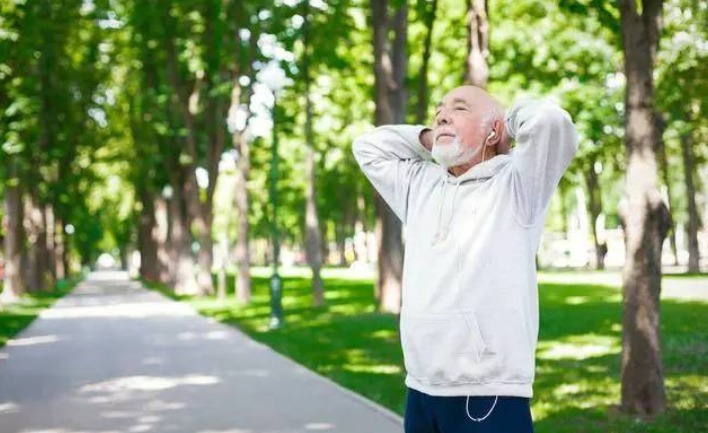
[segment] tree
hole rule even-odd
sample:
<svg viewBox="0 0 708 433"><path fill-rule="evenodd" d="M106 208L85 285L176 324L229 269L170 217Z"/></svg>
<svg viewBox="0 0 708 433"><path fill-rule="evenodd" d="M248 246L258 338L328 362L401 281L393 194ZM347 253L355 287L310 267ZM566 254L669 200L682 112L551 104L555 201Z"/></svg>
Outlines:
<svg viewBox="0 0 708 433"><path fill-rule="evenodd" d="M407 0L400 2L390 23L389 4L387 0L371 0L371 9L373 25L373 37L376 109L375 114L375 125L395 123L404 123L407 98L405 84L407 66L406 53L407 29ZM375 199L377 220L378 264L378 279L376 287L376 296L381 310L396 313L400 312L401 296L401 281L403 265L403 248L401 236L401 223L380 195L376 194ZM394 32L394 41L390 45L388 40L389 24Z"/></svg>
<svg viewBox="0 0 708 433"><path fill-rule="evenodd" d="M418 12L423 15L426 27L426 32L423 44L422 63L418 84L416 114L416 124L423 124L426 120L426 115L428 108L429 101L428 74L432 45L432 39L438 4L438 0L431 0L429 7L427 1L418 1L418 9L424 9Z"/></svg>
<svg viewBox="0 0 708 433"><path fill-rule="evenodd" d="M312 272L313 303L317 306L324 305L324 288L321 276L322 258L322 245L320 221L316 205L316 193L315 188L316 174L313 123L313 110L310 89L311 84L310 65L312 57L310 53L312 49L310 35L311 29L310 4L309 0L304 0L303 23L303 40L302 79L304 83L305 109L306 114L305 127L305 139L307 144L306 163L306 173L307 181L306 185L305 226L305 243L307 260Z"/></svg>
<svg viewBox="0 0 708 433"><path fill-rule="evenodd" d="M705 116L700 115L708 108L708 101L705 96L708 91L708 50L704 49L708 34L708 28L704 25L708 16L708 11L692 1L673 0L666 3L665 32L667 40L659 54L657 77L657 103L661 109L667 143L662 148L665 182L668 188L673 189L671 183L679 180L671 177L669 173L675 173L679 170L669 170L666 158L666 147L674 144L674 148L681 157L680 164L683 168L682 182L685 193L685 212L689 253L688 268L689 272L699 272L700 254L698 242L698 232L700 224L700 217L696 200L697 191L695 179L701 156L700 147L695 145L701 142L700 133L706 128ZM678 200L672 200L671 206L672 212L677 213Z"/></svg>
<svg viewBox="0 0 708 433"><path fill-rule="evenodd" d="M251 165L250 146L248 138L248 125L252 115L250 107L253 94L253 85L255 78L255 69L253 65L256 60L257 44L259 33L258 24L253 25L247 42L248 52L246 69L241 66L242 40L240 33L241 29L248 21L247 11L241 1L234 1L232 5L231 30L233 37L234 49L231 61L231 99L228 113L231 132L232 144L237 156L236 165L236 174L234 194L234 204L237 211L237 229L236 250L237 274L235 280L235 291L237 300L244 305L251 301L251 278L250 274L251 256L249 242L249 217L250 199L247 182L250 176ZM235 124L238 114L242 108L245 117L242 128ZM247 85L242 87L240 80L243 74L247 79Z"/></svg>
<svg viewBox="0 0 708 433"><path fill-rule="evenodd" d="M666 405L659 337L659 304L661 285L661 247L670 226L671 216L657 188L657 165L655 152L661 139L656 128L653 75L655 56L659 41L662 0L643 0L638 12L636 0L621 0L620 5L621 29L625 59L626 93L625 142L628 156L626 205L622 215L625 232L626 260L623 277L623 321L621 406L625 410L632 413L652 415L663 411Z"/></svg>

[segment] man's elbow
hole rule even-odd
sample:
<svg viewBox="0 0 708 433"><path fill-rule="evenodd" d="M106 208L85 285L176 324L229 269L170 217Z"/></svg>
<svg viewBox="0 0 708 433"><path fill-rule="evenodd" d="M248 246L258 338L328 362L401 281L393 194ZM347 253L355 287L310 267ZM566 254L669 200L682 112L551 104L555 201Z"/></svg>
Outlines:
<svg viewBox="0 0 708 433"><path fill-rule="evenodd" d="M569 152L573 155L578 151L578 136L577 131L570 114L556 103L548 101L546 101L541 108L540 117L546 126L558 140L562 145L566 146Z"/></svg>

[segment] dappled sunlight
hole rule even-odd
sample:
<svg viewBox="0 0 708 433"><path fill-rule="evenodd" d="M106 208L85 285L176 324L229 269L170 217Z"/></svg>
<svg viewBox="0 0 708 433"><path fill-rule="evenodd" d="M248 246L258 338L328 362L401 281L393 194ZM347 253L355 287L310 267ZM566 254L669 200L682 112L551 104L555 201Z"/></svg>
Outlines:
<svg viewBox="0 0 708 433"><path fill-rule="evenodd" d="M402 374L403 370L402 366L396 365L369 365L351 364L343 365L343 369L353 372L358 373L364 373L387 374Z"/></svg>
<svg viewBox="0 0 708 433"><path fill-rule="evenodd" d="M194 311L184 304L176 303L167 305L163 302L149 302L133 303L128 302L117 305L107 305L64 307L51 309L44 312L41 317L49 320L64 319L91 318L138 318L167 316L175 317L196 315Z"/></svg>
<svg viewBox="0 0 708 433"><path fill-rule="evenodd" d="M202 339L207 340L224 340L229 338L228 333L224 330L217 331L211 331L207 333L203 334L194 332L183 332L177 335L177 340L188 341L193 341Z"/></svg>
<svg viewBox="0 0 708 433"><path fill-rule="evenodd" d="M393 342L398 341L398 332L394 330L381 329L371 333L371 337L374 338L391 341Z"/></svg>
<svg viewBox="0 0 708 433"><path fill-rule="evenodd" d="M36 336L20 338L12 339L7 342L7 346L30 346L58 342L66 339L62 338L56 335L46 335L44 336Z"/></svg>
<svg viewBox="0 0 708 433"><path fill-rule="evenodd" d="M78 392L82 394L87 393L112 393L116 394L124 393L123 398L128 398L130 392L153 391L162 391L180 386L191 385L213 385L219 383L220 379L214 376L198 375L189 375L181 378L171 377L141 376L124 377L97 383L85 385L79 388ZM110 397L101 398L101 402L110 402L114 399Z"/></svg>
<svg viewBox="0 0 708 433"><path fill-rule="evenodd" d="M708 382L705 375L693 374L689 374L678 376L669 376L665 377L665 381L668 399L672 405L680 409L702 409L704 410L708 408Z"/></svg>
<svg viewBox="0 0 708 433"><path fill-rule="evenodd" d="M325 431L333 429L337 427L333 424L329 423L309 423L304 426L305 430L318 431Z"/></svg>
<svg viewBox="0 0 708 433"><path fill-rule="evenodd" d="M571 296L566 299L566 303L570 305L577 305L586 303L591 301L590 298L583 296Z"/></svg>
<svg viewBox="0 0 708 433"><path fill-rule="evenodd" d="M221 430L201 430L197 433L256 433L255 431L251 430L246 430L230 428L231 429Z"/></svg>
<svg viewBox="0 0 708 433"><path fill-rule="evenodd" d="M20 407L17 403L11 402L4 402L0 403L0 415L4 414L15 413L19 412L20 411Z"/></svg>
<svg viewBox="0 0 708 433"><path fill-rule="evenodd" d="M589 335L576 336L570 337L562 341L540 341L538 345L537 357L541 359L548 359L552 360L567 359L581 360L593 357L619 354L621 349L620 344L620 338L607 336L589 334Z"/></svg>

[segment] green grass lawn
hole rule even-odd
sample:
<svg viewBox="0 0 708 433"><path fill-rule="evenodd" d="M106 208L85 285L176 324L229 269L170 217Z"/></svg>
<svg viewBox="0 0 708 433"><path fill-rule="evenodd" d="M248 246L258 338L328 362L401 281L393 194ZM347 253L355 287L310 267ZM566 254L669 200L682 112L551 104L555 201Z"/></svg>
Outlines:
<svg viewBox="0 0 708 433"><path fill-rule="evenodd" d="M68 280L60 281L54 291L50 292L26 294L16 303L5 305L0 305L0 348L4 346L8 340L24 329L45 309L52 305L55 301L69 292L78 283L79 279ZM0 281L0 291L2 291L2 284Z"/></svg>
<svg viewBox="0 0 708 433"><path fill-rule="evenodd" d="M666 413L649 423L618 413L621 333L621 296L618 288L597 283L560 283L556 275L542 275L540 291L541 317L533 413L537 433L583 433L640 432L655 433L708 432L708 301L667 298L662 301L662 345L667 393L670 407ZM231 296L223 305L212 298L186 299L203 314L237 326L253 337L302 364L402 415L404 404L404 374L395 315L376 313L373 308L373 283L371 278L353 279L347 270L326 269L325 273L327 306L319 308L311 308L311 295L306 271L285 273L283 305L287 315L285 327L278 330L268 330L269 307L267 270L255 270L253 304L239 307ZM708 291L708 277L703 288ZM228 287L234 287L231 276Z"/></svg>

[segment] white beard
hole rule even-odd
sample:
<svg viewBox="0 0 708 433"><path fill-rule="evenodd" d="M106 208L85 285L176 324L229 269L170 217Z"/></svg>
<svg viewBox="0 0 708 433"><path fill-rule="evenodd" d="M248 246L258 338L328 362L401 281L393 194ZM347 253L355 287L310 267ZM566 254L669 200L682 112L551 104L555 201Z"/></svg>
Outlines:
<svg viewBox="0 0 708 433"><path fill-rule="evenodd" d="M479 146L475 149L465 149L460 142L456 135L450 144L439 144L437 139L435 139L432 150L432 157L436 162L446 168L449 168L469 163L479 152L484 146Z"/></svg>

